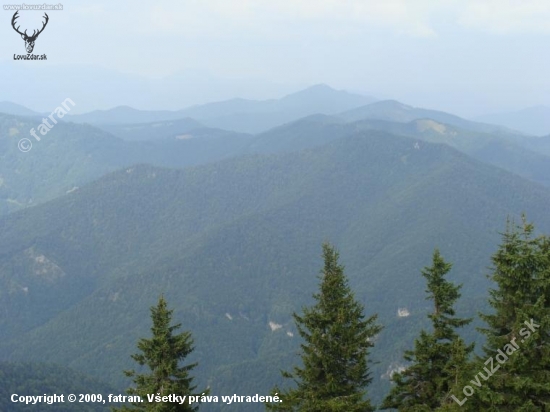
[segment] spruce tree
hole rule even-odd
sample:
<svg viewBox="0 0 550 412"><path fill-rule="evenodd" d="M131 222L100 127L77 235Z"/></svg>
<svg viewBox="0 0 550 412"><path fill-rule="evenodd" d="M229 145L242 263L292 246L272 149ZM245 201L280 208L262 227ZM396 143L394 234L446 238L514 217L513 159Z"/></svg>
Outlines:
<svg viewBox="0 0 550 412"><path fill-rule="evenodd" d="M392 380L395 385L383 402L382 409L395 409L409 412L432 411L445 405L452 403L451 392L460 381L462 374L467 367L469 354L473 351L473 345L466 345L456 330L470 323L471 319L460 318L455 316L454 306L460 295L459 291L461 286L453 284L445 279L452 266L444 260L437 248L433 254L431 266L423 269L422 274L427 281L427 299L433 301L434 309L428 316L432 324L432 331L421 330L419 338L415 340L414 349L405 352L404 359L409 363L405 370L393 374Z"/></svg>
<svg viewBox="0 0 550 412"><path fill-rule="evenodd" d="M195 411L199 408L188 403L180 404L171 402L155 403L148 403L147 395L153 394L162 396L177 395L193 395L196 386L192 385L193 378L188 373L198 364L194 363L183 366L179 364L193 351L193 341L191 335L188 331L177 334L173 333L182 326L181 324L171 325L173 310L168 310L166 301L162 295L156 306L151 307L151 316L153 324L151 330L153 336L149 339L141 338L137 345L140 352L131 356L141 367L146 367L145 373L138 373L134 370L125 371L126 376L133 378L135 386L127 389L127 395L138 395L143 399L143 403L132 403L132 406L124 406L119 411L153 411L158 412Z"/></svg>
<svg viewBox="0 0 550 412"><path fill-rule="evenodd" d="M296 387L279 393L283 403L267 405L270 410L320 412L362 412L375 410L366 396L366 388L371 381L367 359L373 344L372 339L383 329L377 323L377 314L365 319L363 306L356 300L344 272L344 267L338 263L339 254L331 245L323 244L324 267L320 277L320 291L313 295L316 302L312 307L303 308L303 315L293 314L300 335L305 342L301 345L301 357L304 367L294 367L293 372L283 372L283 376L294 380Z"/></svg>
<svg viewBox="0 0 550 412"><path fill-rule="evenodd" d="M497 252L492 257L493 268L490 277L496 284L496 288L490 291L489 303L493 309L492 313L480 315L488 326L479 330L487 336L483 355L479 360L479 371L483 374L481 388L475 388L475 394L468 402L471 410L497 411L550 411L550 239L546 236L534 236L534 227L523 218L522 225L514 225L509 222L501 244Z"/></svg>

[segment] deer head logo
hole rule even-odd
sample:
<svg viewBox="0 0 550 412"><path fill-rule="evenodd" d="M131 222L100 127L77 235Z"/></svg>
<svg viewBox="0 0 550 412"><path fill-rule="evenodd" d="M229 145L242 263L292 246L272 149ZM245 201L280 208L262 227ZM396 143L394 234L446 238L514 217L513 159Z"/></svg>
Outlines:
<svg viewBox="0 0 550 412"><path fill-rule="evenodd" d="M49 19L48 15L45 12L45 22L43 22L43 26L39 31L34 30L31 36L27 35L27 29L25 32L21 32L19 29L20 26L16 27L15 28L16 20L19 16L18 11L13 15L12 22L12 26L17 33L21 35L21 36L25 42L25 46L28 54L32 53L34 48L35 42L37 38L44 29L48 23Z"/></svg>

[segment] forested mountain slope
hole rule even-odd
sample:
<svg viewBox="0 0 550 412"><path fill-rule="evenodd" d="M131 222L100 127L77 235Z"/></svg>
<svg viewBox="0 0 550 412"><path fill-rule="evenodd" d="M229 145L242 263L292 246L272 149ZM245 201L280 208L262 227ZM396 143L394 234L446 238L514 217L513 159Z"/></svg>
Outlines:
<svg viewBox="0 0 550 412"><path fill-rule="evenodd" d="M464 283L461 311L472 316L486 298L488 257L495 249L507 217L526 212L542 231L549 231L550 190L512 174L477 161L443 144L422 143L418 149L413 139L372 131L361 131L312 149L273 155L251 155L182 170L167 170L141 165L118 171L51 202L0 218L0 294L2 354L14 360L48 359L123 384L122 369L129 367L137 338L148 335L148 309L162 292L176 309L175 315L196 337L199 382L210 384L217 394L266 392L279 378L279 369L289 362L298 347L291 313L310 301L316 286L321 242L329 240L340 248L352 285L370 313L378 312L385 329L376 345L375 398L382 396L383 378L425 318L424 283L418 271L429 262L433 248L438 246L446 258L455 263L452 279ZM398 308L406 308L410 316L398 317Z"/></svg>
<svg viewBox="0 0 550 412"><path fill-rule="evenodd" d="M0 215L38 204L77 189L82 185L120 168L138 163L148 163L160 166L173 167L182 167L210 162L238 153L246 144L250 136L217 130L201 128L191 130L187 128L181 132L184 138L179 134L170 139L161 138L157 141L124 141L106 132L91 126L71 123L59 123L37 142L29 133L32 128L36 129L41 122L40 118L11 116L0 114ZM24 138L30 139L33 146L29 152L23 153L18 148L18 141Z"/></svg>

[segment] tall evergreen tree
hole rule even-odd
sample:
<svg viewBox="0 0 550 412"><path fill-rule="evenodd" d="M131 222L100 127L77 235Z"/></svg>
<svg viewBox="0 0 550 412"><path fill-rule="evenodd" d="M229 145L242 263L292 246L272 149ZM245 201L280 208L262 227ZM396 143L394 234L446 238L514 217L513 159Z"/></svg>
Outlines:
<svg viewBox="0 0 550 412"><path fill-rule="evenodd" d="M284 372L283 376L294 380L296 387L281 393L282 403L267 405L270 410L320 412L362 412L375 410L366 396L366 388L371 381L367 360L373 339L382 329L377 323L377 314L365 319L363 306L356 300L344 273L344 267L338 263L339 255L331 245L323 244L324 267L321 273L320 292L313 295L316 302L312 307L303 308L303 315L293 314L300 335L305 341L301 346L301 355L303 367L295 367L292 372Z"/></svg>
<svg viewBox="0 0 550 412"><path fill-rule="evenodd" d="M151 307L151 316L153 324L151 330L153 336L149 339L140 339L137 345L140 352L131 356L139 365L148 369L146 373L138 373L134 370L125 371L126 376L133 378L135 386L126 390L129 395L137 395L144 399L143 403L133 403L131 407L126 406L121 408L120 411L126 411L185 412L196 411L199 407L186 403L182 405L175 403L148 403L147 394L157 394L161 396L178 395L194 395L193 391L197 387L192 384L193 379L188 373L198 364L194 363L183 366L179 365L193 350L193 341L191 335L188 331L177 334L173 333L182 326L181 324L171 325L173 310L168 310L166 301L162 295L156 306Z"/></svg>
<svg viewBox="0 0 550 412"><path fill-rule="evenodd" d="M422 330L419 338L415 340L414 349L405 352L404 358L409 364L405 370L393 374L392 379L395 385L383 403L382 408L409 412L432 411L452 402L451 391L461 379L462 374L467 366L469 356L473 349L473 345L466 345L456 330L470 323L472 319L464 319L455 316L454 306L460 295L459 291L461 286L453 284L445 279L452 266L444 260L437 248L433 254L431 266L423 269L422 274L427 281L427 299L433 301L434 309L428 316L431 321L433 330L429 332Z"/></svg>
<svg viewBox="0 0 550 412"><path fill-rule="evenodd" d="M483 373L487 377L469 402L471 410L498 411L550 411L550 239L546 236L533 236L534 228L523 216L522 226L512 225L509 221L501 245L492 258L493 266L491 278L496 284L496 288L491 290L489 302L493 309L492 313L480 315L488 327L479 330L486 334L485 354L478 363L488 365Z"/></svg>

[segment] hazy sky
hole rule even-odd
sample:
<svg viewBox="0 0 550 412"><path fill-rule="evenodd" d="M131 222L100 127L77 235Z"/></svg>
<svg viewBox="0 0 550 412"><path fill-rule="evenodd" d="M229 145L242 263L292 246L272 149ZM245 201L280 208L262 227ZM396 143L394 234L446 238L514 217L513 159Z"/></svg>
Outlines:
<svg viewBox="0 0 550 412"><path fill-rule="evenodd" d="M207 72L216 78L239 80L244 97L277 97L291 90L317 83L326 83L336 88L367 93L379 98L393 98L414 105L445 110L468 116L541 104L550 105L550 0L189 0L169 1L62 1L64 11L50 11L50 25L37 40L35 53L48 52L48 63L13 61L13 53L24 53L23 42L10 26L12 12L2 10L0 68L11 73L24 66L31 71L58 65L61 74L65 65L91 65L124 73L157 78L188 70L195 74ZM21 12L21 24L27 27L40 26L41 12ZM21 88L25 87L24 79L20 79Z"/></svg>

